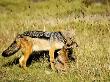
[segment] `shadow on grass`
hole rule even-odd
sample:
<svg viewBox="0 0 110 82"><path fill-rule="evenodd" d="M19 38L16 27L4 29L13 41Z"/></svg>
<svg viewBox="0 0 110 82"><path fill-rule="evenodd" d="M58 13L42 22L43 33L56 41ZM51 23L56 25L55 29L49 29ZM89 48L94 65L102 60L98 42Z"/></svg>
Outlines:
<svg viewBox="0 0 110 82"><path fill-rule="evenodd" d="M50 51L40 51L38 52L33 52L30 56L27 62L27 67L31 65L31 64L36 62L40 62L42 58L44 60L46 58L47 58L49 62L49 54L48 56L49 52ZM10 61L2 65L3 67L7 67L19 64L19 59L21 58L17 57L19 58L16 58L12 61ZM72 49L69 49L68 53L69 51L68 55L69 53L68 57L70 61L74 61L75 63L75 58L76 60L75 55L72 54L73 50L72 52ZM60 50L56 50L54 54L56 55L53 57L57 58L58 54L56 53Z"/></svg>

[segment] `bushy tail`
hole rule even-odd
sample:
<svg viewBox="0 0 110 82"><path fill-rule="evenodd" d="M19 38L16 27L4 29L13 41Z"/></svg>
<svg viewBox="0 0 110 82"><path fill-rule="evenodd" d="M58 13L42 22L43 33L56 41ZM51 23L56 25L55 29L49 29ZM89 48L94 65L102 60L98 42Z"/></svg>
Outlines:
<svg viewBox="0 0 110 82"><path fill-rule="evenodd" d="M20 46L18 46L16 41L14 41L4 52L3 50L2 56L7 57L8 57L16 53L20 48Z"/></svg>

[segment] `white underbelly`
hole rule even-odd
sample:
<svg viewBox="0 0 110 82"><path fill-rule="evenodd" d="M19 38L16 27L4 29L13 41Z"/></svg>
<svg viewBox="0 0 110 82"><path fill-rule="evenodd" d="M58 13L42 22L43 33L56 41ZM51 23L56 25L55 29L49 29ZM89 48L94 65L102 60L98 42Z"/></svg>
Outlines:
<svg viewBox="0 0 110 82"><path fill-rule="evenodd" d="M36 38L32 40L32 50L34 51L38 51L49 50L50 48L54 48L56 50L57 49L61 49L64 45L64 43L62 42L55 41L51 42L48 40Z"/></svg>

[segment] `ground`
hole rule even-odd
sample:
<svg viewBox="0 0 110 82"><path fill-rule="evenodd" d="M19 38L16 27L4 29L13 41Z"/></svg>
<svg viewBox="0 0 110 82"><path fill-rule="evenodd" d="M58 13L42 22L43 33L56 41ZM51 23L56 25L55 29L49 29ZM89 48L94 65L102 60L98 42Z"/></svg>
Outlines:
<svg viewBox="0 0 110 82"><path fill-rule="evenodd" d="M16 36L18 34L28 30L53 31L61 31L65 30L72 29L74 30L75 34L74 33L75 40L79 45L79 47L74 49L74 53L77 57L77 61L75 62L70 62L70 68L69 72L64 74L51 71L48 66L49 62L46 58L42 59L41 57L40 61L33 61L26 71L20 68L18 64L14 64L18 61L14 61L23 54L20 51L11 57L5 58L0 55L0 81L7 82L14 82L18 81L29 82L78 82L109 82L110 80L110 15L110 5L108 0L104 0L108 2L103 4L100 0L100 2L93 2L92 4L88 4L88 6L87 7L86 3L81 2L87 0L9 0L0 0L0 50L0 54L10 45Z"/></svg>

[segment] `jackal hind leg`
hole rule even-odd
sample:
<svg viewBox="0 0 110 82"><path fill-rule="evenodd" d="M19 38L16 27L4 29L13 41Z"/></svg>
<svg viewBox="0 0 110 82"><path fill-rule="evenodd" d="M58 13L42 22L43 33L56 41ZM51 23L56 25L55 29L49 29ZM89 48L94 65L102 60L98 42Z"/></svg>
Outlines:
<svg viewBox="0 0 110 82"><path fill-rule="evenodd" d="M20 66L24 68L25 69L26 68L26 64L29 57L32 52L32 47L31 43L24 39L22 39L21 42L21 48L23 55L20 59L19 62Z"/></svg>
<svg viewBox="0 0 110 82"><path fill-rule="evenodd" d="M25 69L26 69L26 64L29 57L31 53L32 52L28 52L28 54L26 50L24 54L20 59L19 61L20 67L21 67Z"/></svg>

